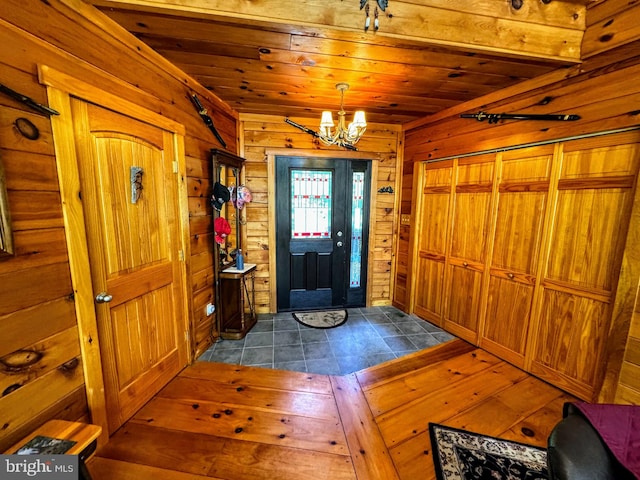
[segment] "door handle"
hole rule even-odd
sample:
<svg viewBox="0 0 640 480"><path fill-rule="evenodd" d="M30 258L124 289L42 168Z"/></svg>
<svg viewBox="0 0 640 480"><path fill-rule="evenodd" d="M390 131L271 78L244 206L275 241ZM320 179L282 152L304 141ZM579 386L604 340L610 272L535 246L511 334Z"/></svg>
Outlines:
<svg viewBox="0 0 640 480"><path fill-rule="evenodd" d="M341 247L343 246L343 242L341 241L339 241L336 243L337 247Z"/></svg>
<svg viewBox="0 0 640 480"><path fill-rule="evenodd" d="M110 303L113 297L112 296L106 292L100 292L95 298L96 303Z"/></svg>

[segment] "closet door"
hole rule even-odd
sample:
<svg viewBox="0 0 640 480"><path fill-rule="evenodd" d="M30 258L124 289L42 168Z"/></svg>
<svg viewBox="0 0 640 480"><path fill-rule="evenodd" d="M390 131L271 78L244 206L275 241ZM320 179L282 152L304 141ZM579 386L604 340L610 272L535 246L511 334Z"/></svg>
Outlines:
<svg viewBox="0 0 640 480"><path fill-rule="evenodd" d="M478 341L477 335L481 303L482 284L485 268L487 246L490 227L489 223L491 210L492 184L495 165L495 155L482 155L458 160L455 172L455 188L451 210L452 226L451 231L450 252L445 269L445 283L444 328L456 335L476 345Z"/></svg>
<svg viewBox="0 0 640 480"><path fill-rule="evenodd" d="M417 315L438 325L442 324L442 301L444 285L444 271L448 237L453 167L453 160L421 165L423 186L422 193L420 215L417 228L420 233L419 237L414 310Z"/></svg>
<svg viewBox="0 0 640 480"><path fill-rule="evenodd" d="M536 299L539 304L539 316L533 332L530 365L531 372L585 399L593 399L603 375L602 361L611 319L611 309L614 299L640 161L639 132L625 134L574 141L565 144L561 165L546 257L546 264L539 294Z"/></svg>
<svg viewBox="0 0 640 480"><path fill-rule="evenodd" d="M501 160L497 164L500 171L495 225L489 273L487 304L479 346L520 367L524 366L525 350L532 311L534 292L538 277L540 254L540 246L543 236L543 228L549 188L554 145L516 150L500 154Z"/></svg>

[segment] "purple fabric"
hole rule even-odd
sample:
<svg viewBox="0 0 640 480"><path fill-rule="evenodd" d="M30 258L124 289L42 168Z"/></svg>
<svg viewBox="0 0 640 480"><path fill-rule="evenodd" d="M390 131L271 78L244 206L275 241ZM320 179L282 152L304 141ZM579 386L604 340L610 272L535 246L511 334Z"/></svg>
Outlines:
<svg viewBox="0 0 640 480"><path fill-rule="evenodd" d="M584 402L574 402L574 404L582 413L586 417L619 462L640 479L640 406L633 405L591 404Z"/></svg>

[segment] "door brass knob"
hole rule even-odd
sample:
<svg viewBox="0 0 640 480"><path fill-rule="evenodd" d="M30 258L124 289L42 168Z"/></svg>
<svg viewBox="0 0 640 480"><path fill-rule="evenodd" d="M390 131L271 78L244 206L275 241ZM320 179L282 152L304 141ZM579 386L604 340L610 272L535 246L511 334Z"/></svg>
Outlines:
<svg viewBox="0 0 640 480"><path fill-rule="evenodd" d="M95 298L96 303L108 303L113 299L112 295L111 295L106 292L100 292Z"/></svg>

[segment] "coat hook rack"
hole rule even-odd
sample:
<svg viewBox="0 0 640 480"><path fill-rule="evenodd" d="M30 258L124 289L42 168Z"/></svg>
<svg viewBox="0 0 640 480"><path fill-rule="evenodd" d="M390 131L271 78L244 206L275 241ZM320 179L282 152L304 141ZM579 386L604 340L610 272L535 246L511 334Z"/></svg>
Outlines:
<svg viewBox="0 0 640 480"><path fill-rule="evenodd" d="M581 119L580 115L570 114L514 114L502 113L496 114L481 112L474 114L460 114L460 118L474 118L479 121L487 120L489 124L495 124L502 120L535 120L558 121L575 121Z"/></svg>

